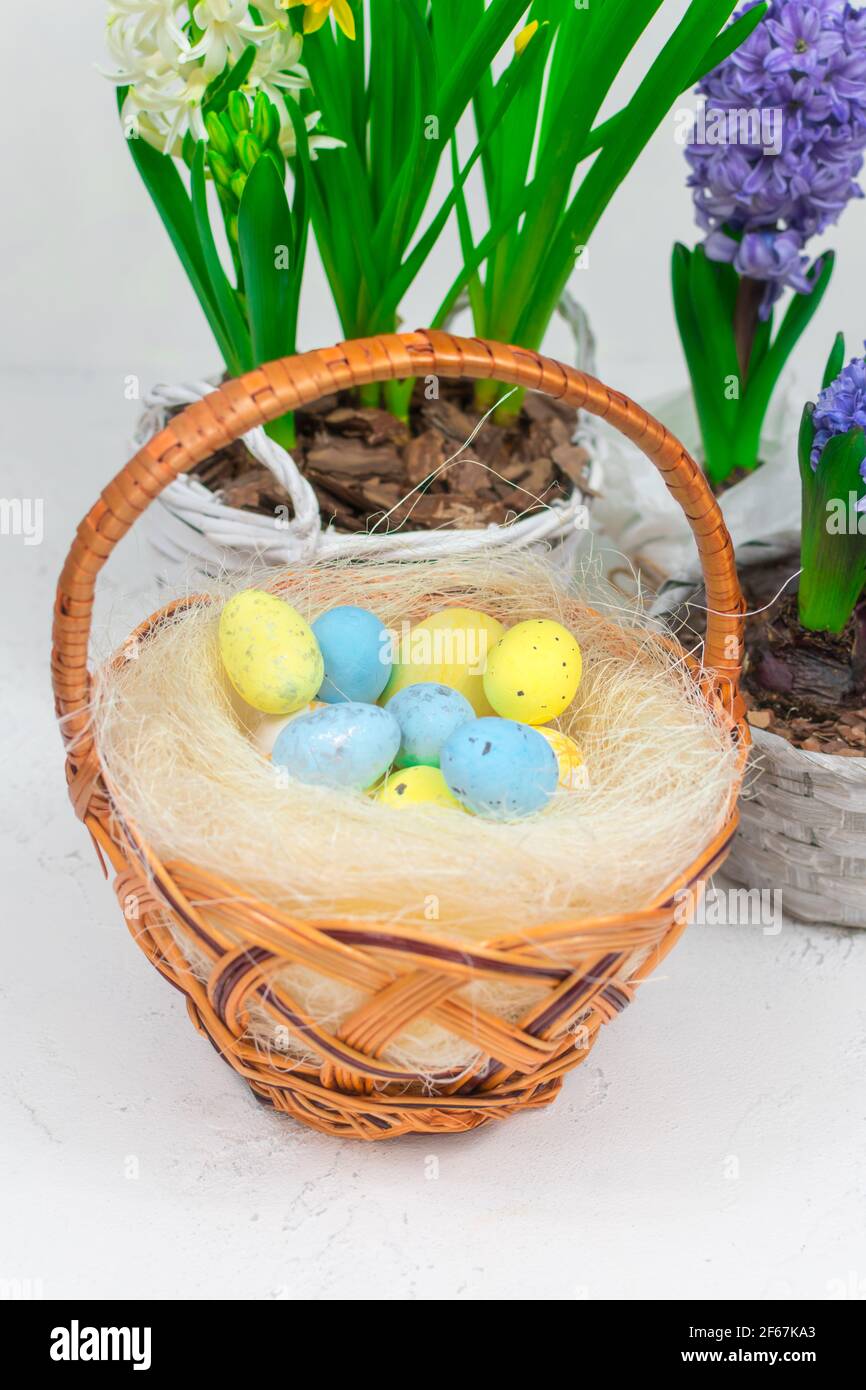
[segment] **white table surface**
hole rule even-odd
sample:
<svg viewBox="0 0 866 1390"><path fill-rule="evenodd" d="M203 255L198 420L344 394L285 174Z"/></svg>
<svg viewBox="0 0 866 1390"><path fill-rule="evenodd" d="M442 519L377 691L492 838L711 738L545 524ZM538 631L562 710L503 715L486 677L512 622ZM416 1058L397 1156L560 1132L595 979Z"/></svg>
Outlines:
<svg viewBox="0 0 866 1390"><path fill-rule="evenodd" d="M5 371L0 379L4 493L45 499L45 541L29 548L20 537L0 537L3 651L2 879L5 891L2 1011L0 1293L36 1292L48 1297L439 1300L866 1296L865 1206L866 933L789 924L775 937L751 927L693 927L626 1013L605 1031L585 1066L570 1075L555 1106L467 1136L366 1145L321 1137L263 1109L190 1027L182 1000L150 967L131 941L84 832L68 805L49 685L49 626L54 583L74 526L123 459L134 412L119 371ZM99 625L121 635L146 609L147 544L133 533L107 571Z"/></svg>

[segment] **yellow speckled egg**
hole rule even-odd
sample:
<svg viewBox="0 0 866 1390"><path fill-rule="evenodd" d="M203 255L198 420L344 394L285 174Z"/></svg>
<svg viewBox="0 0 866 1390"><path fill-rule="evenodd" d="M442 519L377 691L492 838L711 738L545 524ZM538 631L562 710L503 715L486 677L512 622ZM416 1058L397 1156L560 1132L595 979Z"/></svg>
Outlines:
<svg viewBox="0 0 866 1390"><path fill-rule="evenodd" d="M502 717L533 725L543 724L559 716L570 704L579 686L582 670L582 658L578 642L564 626L550 619L533 619L521 622L510 628L490 652L483 681L485 695L496 713Z"/></svg>
<svg viewBox="0 0 866 1390"><path fill-rule="evenodd" d="M258 751L266 757L270 757L275 743L278 736L287 723L303 714L309 713L322 706L323 702L315 700L287 715L263 715L251 736L251 740Z"/></svg>
<svg viewBox="0 0 866 1390"><path fill-rule="evenodd" d="M228 677L240 697L256 709L269 714L289 714L309 703L317 693L324 677L323 658L311 628L294 608L284 601L261 590L249 589L235 595L224 605L219 624L219 651Z"/></svg>
<svg viewBox="0 0 866 1390"><path fill-rule="evenodd" d="M546 739L556 756L559 769L558 787L573 791L587 785L587 779L582 750L574 740L558 730L544 727L536 727L536 731Z"/></svg>
<svg viewBox="0 0 866 1390"><path fill-rule="evenodd" d="M452 809L463 810L461 804L451 793L440 770L430 766L419 765L393 772L378 790L376 800L386 805L402 807L423 804L432 804Z"/></svg>
<svg viewBox="0 0 866 1390"><path fill-rule="evenodd" d="M478 610L459 607L442 609L420 622L399 638L391 676L380 702L384 704L405 687L419 683L432 682L448 686L465 695L479 717L494 713L484 693L483 676L488 656L505 631L503 625L495 618Z"/></svg>

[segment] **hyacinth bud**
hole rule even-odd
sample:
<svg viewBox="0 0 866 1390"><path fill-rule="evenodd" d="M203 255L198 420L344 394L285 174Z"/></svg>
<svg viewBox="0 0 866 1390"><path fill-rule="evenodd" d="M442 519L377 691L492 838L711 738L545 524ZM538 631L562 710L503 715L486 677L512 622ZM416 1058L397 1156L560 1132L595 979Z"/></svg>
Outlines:
<svg viewBox="0 0 866 1390"><path fill-rule="evenodd" d="M233 161L234 157L234 142L237 133L228 116L228 112L224 111L220 113L218 118L226 137L229 146L229 150L225 152L227 158Z"/></svg>
<svg viewBox="0 0 866 1390"><path fill-rule="evenodd" d="M238 229L239 225L237 215L233 214L227 218L226 225L229 237L237 244L238 239Z"/></svg>
<svg viewBox="0 0 866 1390"><path fill-rule="evenodd" d="M229 184L232 194L240 202L247 179L247 175L241 171L237 171L231 175Z"/></svg>
<svg viewBox="0 0 866 1390"><path fill-rule="evenodd" d="M224 158L231 158L231 140L220 119L215 112L209 112L205 117L205 124L211 151L215 151Z"/></svg>
<svg viewBox="0 0 866 1390"><path fill-rule="evenodd" d="M215 181L223 187L229 187L233 176L233 170L231 165L217 150L211 149L208 152L208 162Z"/></svg>
<svg viewBox="0 0 866 1390"><path fill-rule="evenodd" d="M254 104L252 122L252 132L262 147L268 146L276 137L279 124L276 110L265 94L259 91L256 95Z"/></svg>
<svg viewBox="0 0 866 1390"><path fill-rule="evenodd" d="M258 142L250 132L244 131L237 135L235 142L235 150L239 163L244 171L249 174L262 153L261 147Z"/></svg>
<svg viewBox="0 0 866 1390"><path fill-rule="evenodd" d="M235 90L229 94L227 102L227 112L231 124L238 133L250 130L250 121L249 106L246 98L239 91Z"/></svg>

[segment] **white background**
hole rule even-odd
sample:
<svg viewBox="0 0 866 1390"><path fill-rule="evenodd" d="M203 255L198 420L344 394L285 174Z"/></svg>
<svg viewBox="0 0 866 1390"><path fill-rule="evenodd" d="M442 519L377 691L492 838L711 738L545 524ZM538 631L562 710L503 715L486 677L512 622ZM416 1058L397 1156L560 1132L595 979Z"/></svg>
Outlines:
<svg viewBox="0 0 866 1390"><path fill-rule="evenodd" d="M4 9L0 399L4 495L44 497L47 529L41 547L1 538L4 656L0 669L5 726L2 810L5 959L0 981L3 1038L0 1293L57 1296L415 1299L866 1296L864 1233L864 934L789 924L775 937L757 929L696 927L571 1079L556 1107L468 1137L367 1146L331 1141L264 1112L190 1028L181 1002L135 950L65 794L60 743L51 719L48 653L52 588L75 524L125 458L136 405L123 396L128 374L148 382L198 376L219 366L208 329L130 161L115 120L113 91L100 75L102 0L48 0ZM667 270L672 240L695 237L672 120L655 138L602 224L573 288L590 311L599 342L601 375L641 399L683 381L671 310ZM827 240L840 252L836 278L796 364L799 392L812 395L834 331L845 329L852 352L865 332L866 213L857 204ZM97 635L101 646L144 614L153 559L135 534L107 571ZM329 343L340 334L315 265L302 308L301 347ZM452 263L444 245L404 310L409 327L429 318ZM553 331L550 350L568 352L566 335Z"/></svg>

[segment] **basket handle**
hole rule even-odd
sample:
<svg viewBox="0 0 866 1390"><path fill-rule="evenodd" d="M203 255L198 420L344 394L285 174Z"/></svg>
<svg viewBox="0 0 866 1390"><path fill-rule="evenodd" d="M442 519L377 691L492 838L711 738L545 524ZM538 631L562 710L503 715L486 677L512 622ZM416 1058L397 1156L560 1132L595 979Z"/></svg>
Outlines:
<svg viewBox="0 0 866 1390"><path fill-rule="evenodd" d="M58 583L53 629L52 676L57 710L68 751L67 771L75 810L84 815L98 768L89 718L90 682L87 661L96 578L114 547L155 497L175 478L252 428L339 390L374 382L430 375L495 380L547 394L608 421L646 453L685 512L695 537L703 571L709 614L703 665L725 706L735 710L742 657L743 601L737 578L732 544L718 505L701 471L676 438L630 399L577 370L531 351L477 338L462 338L440 331L424 330L362 339L274 361L231 380L179 413L122 468L78 527Z"/></svg>

